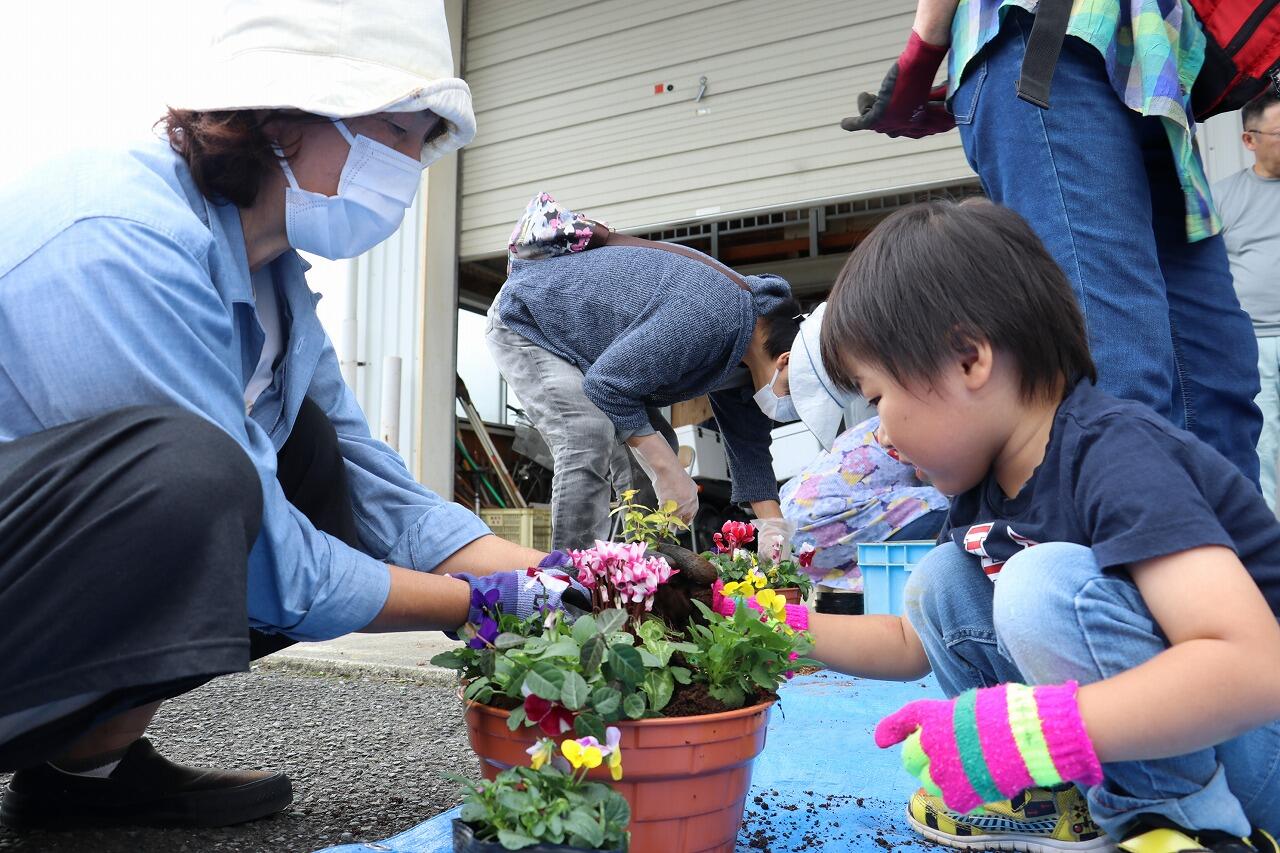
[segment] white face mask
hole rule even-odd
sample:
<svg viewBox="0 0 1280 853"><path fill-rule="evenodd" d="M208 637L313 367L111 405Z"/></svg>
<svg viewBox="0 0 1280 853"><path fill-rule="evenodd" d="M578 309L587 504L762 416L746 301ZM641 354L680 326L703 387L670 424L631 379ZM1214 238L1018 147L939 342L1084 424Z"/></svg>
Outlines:
<svg viewBox="0 0 1280 853"><path fill-rule="evenodd" d="M780 375L780 370L775 370L772 379L764 386L754 393L753 398L763 413L772 420L783 423L796 421L800 419L790 395L779 396L774 392L773 387Z"/></svg>
<svg viewBox="0 0 1280 853"><path fill-rule="evenodd" d="M363 135L354 136L340 119L333 123L351 146L334 197L301 189L282 151L276 147L277 156L290 185L286 192L286 229L289 242L294 248L330 259L354 258L390 237L399 226L420 185L422 168L421 162Z"/></svg>

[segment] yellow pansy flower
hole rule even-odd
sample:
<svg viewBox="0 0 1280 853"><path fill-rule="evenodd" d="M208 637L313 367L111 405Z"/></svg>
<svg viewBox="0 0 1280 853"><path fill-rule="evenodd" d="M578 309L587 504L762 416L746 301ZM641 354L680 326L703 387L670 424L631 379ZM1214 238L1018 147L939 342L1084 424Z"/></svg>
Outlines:
<svg viewBox="0 0 1280 853"><path fill-rule="evenodd" d="M546 738L542 738L526 751L531 757L531 768L536 771L549 762L554 755L555 747L554 742Z"/></svg>
<svg viewBox="0 0 1280 853"><path fill-rule="evenodd" d="M785 608L786 602L785 597L770 589L763 589L756 594L755 600L763 609L767 613L779 620L785 619Z"/></svg>
<svg viewBox="0 0 1280 853"><path fill-rule="evenodd" d="M619 749L615 749L610 753L608 763L613 781L620 781L623 776L623 772L621 760L621 754Z"/></svg>
<svg viewBox="0 0 1280 853"><path fill-rule="evenodd" d="M578 740L566 740L561 745L561 752L575 770L585 766L588 769L593 769L601 765L603 759L603 755L594 738L589 737ZM583 740L589 742L584 744Z"/></svg>

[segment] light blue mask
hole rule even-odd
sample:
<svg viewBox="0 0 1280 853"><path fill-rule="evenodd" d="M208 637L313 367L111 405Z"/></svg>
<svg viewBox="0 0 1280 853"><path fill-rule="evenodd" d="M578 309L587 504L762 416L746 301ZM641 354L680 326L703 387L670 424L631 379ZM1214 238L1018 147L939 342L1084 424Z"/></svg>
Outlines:
<svg viewBox="0 0 1280 853"><path fill-rule="evenodd" d="M772 379L764 386L755 392L753 398L763 413L772 420L784 423L798 421L800 417L790 395L779 396L774 392L773 387L780 375L780 370L775 370Z"/></svg>

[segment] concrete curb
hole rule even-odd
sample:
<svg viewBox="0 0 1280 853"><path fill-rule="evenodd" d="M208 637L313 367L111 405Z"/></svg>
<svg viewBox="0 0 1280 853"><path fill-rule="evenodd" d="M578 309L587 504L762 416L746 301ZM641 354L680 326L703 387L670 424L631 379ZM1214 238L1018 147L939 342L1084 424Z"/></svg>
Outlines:
<svg viewBox="0 0 1280 853"><path fill-rule="evenodd" d="M428 665L422 666L409 666L361 662L335 659L292 657L274 655L254 661L251 669L317 676L351 678L365 677L452 688L456 686L456 675L454 671Z"/></svg>

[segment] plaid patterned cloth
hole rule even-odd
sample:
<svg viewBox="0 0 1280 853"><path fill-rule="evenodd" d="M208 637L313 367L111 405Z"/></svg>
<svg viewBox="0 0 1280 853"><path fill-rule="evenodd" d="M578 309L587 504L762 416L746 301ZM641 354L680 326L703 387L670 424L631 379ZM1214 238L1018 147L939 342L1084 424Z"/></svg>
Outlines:
<svg viewBox="0 0 1280 853"><path fill-rule="evenodd" d="M1067 33L1094 46L1104 58L1115 92L1126 105L1143 115L1161 117L1172 148L1186 202L1186 226L1190 242L1217 234L1221 228L1202 163L1193 146L1194 122L1190 107L1190 89L1204 61L1205 37L1187 0L1074 0ZM1005 9L1016 6L1035 13L1039 0L960 0L952 25L952 42L949 62L950 96L954 93L972 59L998 33Z"/></svg>

